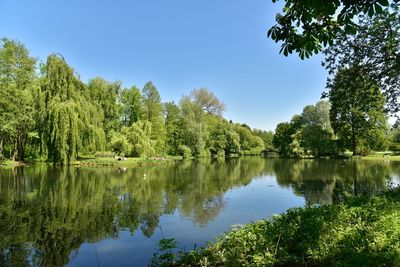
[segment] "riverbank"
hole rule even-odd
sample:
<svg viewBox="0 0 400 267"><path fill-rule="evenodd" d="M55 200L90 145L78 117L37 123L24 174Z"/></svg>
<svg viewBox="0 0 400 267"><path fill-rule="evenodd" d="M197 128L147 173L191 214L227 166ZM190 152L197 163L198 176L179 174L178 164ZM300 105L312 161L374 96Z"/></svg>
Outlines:
<svg viewBox="0 0 400 267"><path fill-rule="evenodd" d="M162 165L174 163L175 161L185 159L181 156L150 157L131 157L118 159L114 157L97 157L93 155L85 155L83 156L79 156L77 160L71 163L70 166L117 166L124 167L145 166ZM382 152L378 152L365 156L351 156L347 159L356 159L372 161L400 161L400 155L395 155ZM7 160L0 162L0 168L12 168L22 166L31 165L37 163L46 163L46 161L37 159L24 162L17 161ZM238 155L232 155L227 158L241 157ZM312 160L317 158L300 158L305 159ZM189 158L190 160L195 158Z"/></svg>
<svg viewBox="0 0 400 267"><path fill-rule="evenodd" d="M4 161L0 161L0 167L5 168L12 168L20 166L24 166L27 164L24 162L8 160L2 160Z"/></svg>
<svg viewBox="0 0 400 267"><path fill-rule="evenodd" d="M400 189L395 189L379 196L358 198L352 199L343 204L337 204L318 207L296 208L288 210L285 214L275 216L270 220L262 220L232 230L221 236L217 242L195 251L172 253L174 241L168 240L161 244L162 251L153 258L154 265L175 266L314 266L400 266Z"/></svg>
<svg viewBox="0 0 400 267"><path fill-rule="evenodd" d="M102 157L81 157L76 161L71 164L71 166L116 166L123 167L146 166L173 164L176 160L182 160L182 157L173 157L169 156L167 157L163 157L129 158L122 158L116 159L118 158Z"/></svg>
<svg viewBox="0 0 400 267"><path fill-rule="evenodd" d="M144 166L148 166L172 164L178 160L182 160L183 158L179 156L156 157L140 158L120 158L120 161L116 158L106 157L82 156L75 161L70 164L70 166L93 166L91 167L100 166L110 166L127 167ZM30 161L26 162L13 161L9 160L5 160L0 163L0 168L12 168L21 166L32 165L38 163L46 163L45 161L37 160Z"/></svg>

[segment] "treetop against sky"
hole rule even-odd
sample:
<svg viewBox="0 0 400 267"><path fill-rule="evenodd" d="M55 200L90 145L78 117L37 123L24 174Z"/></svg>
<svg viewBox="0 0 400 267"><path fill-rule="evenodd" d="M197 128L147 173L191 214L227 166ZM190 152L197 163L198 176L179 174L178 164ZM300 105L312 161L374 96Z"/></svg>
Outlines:
<svg viewBox="0 0 400 267"><path fill-rule="evenodd" d="M84 81L100 76L110 81L118 80L123 81L125 87L137 86L141 89L147 81L152 80L159 90L164 101L179 100L181 96L195 88L206 87L213 91L226 105L225 117L237 121L244 121L253 127L270 130L274 129L278 122L289 120L293 114L300 112L305 105L315 103L320 97L325 87L326 72L320 65L323 56L316 56L304 62L296 55L285 57L279 54L280 47L266 36L268 28L275 24L275 15L283 8L283 3L277 2L256 0L249 2L237 1L185 1L181 0L165 1L73 1L55 3L49 0L37 1L21 1L1 0L0 5L0 36L19 40L30 49L30 54L44 62L49 54L56 52L62 54Z"/></svg>

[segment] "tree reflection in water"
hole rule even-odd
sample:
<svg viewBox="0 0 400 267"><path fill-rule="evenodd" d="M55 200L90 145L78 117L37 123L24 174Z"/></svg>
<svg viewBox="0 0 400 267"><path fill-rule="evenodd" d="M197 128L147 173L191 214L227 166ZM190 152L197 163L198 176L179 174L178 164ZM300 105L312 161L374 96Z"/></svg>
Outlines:
<svg viewBox="0 0 400 267"><path fill-rule="evenodd" d="M304 197L308 205L317 204L328 204L340 201L351 195L369 194L384 191L393 177L399 176L400 162L366 161L265 159L252 157L227 160L184 161L172 166L127 169L122 171L117 168L57 168L41 165L30 167L0 170L0 266L7 266L59 266L67 264L83 242L95 242L107 238L118 238L120 230L127 229L133 233L139 229L145 237L151 237L159 225L160 216L177 212L197 225L206 227L209 222L217 217L224 208L225 202L224 195L226 191L249 184L252 180L269 176L276 177L279 186L292 188L294 194Z"/></svg>

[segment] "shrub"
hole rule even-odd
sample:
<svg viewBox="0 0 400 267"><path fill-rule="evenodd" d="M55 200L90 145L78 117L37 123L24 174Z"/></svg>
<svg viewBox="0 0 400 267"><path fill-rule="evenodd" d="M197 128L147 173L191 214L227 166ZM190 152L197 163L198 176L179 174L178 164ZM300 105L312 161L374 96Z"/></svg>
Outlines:
<svg viewBox="0 0 400 267"><path fill-rule="evenodd" d="M115 152L108 151L104 151L106 152L97 152L95 153L95 157L111 158L113 158L117 155L116 154Z"/></svg>
<svg viewBox="0 0 400 267"><path fill-rule="evenodd" d="M190 158L192 155L191 149L188 146L184 145L180 145L178 148L178 155L180 155L184 158Z"/></svg>

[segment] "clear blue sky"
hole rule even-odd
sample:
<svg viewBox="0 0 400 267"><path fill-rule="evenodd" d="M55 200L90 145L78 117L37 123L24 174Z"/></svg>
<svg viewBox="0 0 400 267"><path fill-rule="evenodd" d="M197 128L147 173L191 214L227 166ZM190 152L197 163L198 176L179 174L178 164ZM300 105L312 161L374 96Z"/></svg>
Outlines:
<svg viewBox="0 0 400 267"><path fill-rule="evenodd" d="M125 87L137 86L141 88L149 79L156 85L164 101L178 101L183 94L187 94L194 88L205 87L214 92L227 106L225 117L236 122L244 122L255 128L273 130L278 122L290 120L291 116L300 112L304 106L318 101L325 86L326 72L320 65L322 55L303 61L293 54L287 58L279 54L279 45L266 38L266 30L274 24L275 14L280 10L282 3L274 4L269 0L116 0L112 1L88 0L43 1L39 0L0 0L0 36L17 39L26 45L32 55L44 61L49 54L55 52L61 53L67 61L80 75L83 81L99 76L111 81L122 80Z"/></svg>

